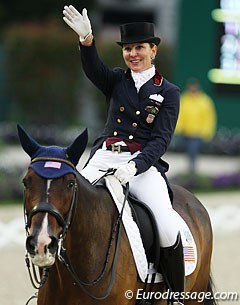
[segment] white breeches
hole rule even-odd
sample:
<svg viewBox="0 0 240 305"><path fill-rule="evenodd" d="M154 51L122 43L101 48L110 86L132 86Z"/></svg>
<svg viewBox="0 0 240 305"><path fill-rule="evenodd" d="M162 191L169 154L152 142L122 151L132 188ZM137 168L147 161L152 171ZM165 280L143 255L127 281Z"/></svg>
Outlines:
<svg viewBox="0 0 240 305"><path fill-rule="evenodd" d="M179 230L179 224L177 220L169 197L167 185L162 175L158 172L156 168L153 166L145 172L130 179L129 184L129 190L135 197L149 206L155 216L159 232L161 247L168 247L173 245L176 241ZM98 170L106 170L110 168L116 168L127 163L130 160L137 156L138 152L132 155L130 152L124 152L120 153L116 152L112 152L103 148L98 150L90 160L88 164L81 172L84 177L91 182L103 175L103 172Z"/></svg>

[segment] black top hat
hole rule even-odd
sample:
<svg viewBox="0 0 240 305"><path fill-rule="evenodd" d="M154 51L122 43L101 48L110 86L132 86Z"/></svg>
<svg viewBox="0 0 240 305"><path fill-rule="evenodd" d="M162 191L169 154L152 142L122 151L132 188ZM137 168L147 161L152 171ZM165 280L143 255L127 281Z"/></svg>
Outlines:
<svg viewBox="0 0 240 305"><path fill-rule="evenodd" d="M121 37L121 41L117 41L117 43L121 46L132 43L145 42L153 43L157 45L159 44L161 40L159 37L155 37L154 32L154 26L152 23L142 22L137 22L135 23L130 23L124 24L120 26Z"/></svg>

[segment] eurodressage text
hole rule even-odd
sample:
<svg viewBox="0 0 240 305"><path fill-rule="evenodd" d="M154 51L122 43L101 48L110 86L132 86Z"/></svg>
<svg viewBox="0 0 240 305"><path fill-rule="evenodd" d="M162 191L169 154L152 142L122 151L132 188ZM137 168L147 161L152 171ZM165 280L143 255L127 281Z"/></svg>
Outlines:
<svg viewBox="0 0 240 305"><path fill-rule="evenodd" d="M142 289L138 289L136 293L136 300L140 300L142 299L149 300L153 299L158 300L162 299L165 300L174 299L178 299L180 298L186 300L194 300L200 303L204 301L205 300L210 300L212 299L224 301L232 301L234 302L239 300L240 298L240 293L236 292L213 292L215 293L207 292L173 292L169 290L168 290L164 292L146 292ZM125 298L127 299L131 299L134 297L134 293L130 290L125 291Z"/></svg>

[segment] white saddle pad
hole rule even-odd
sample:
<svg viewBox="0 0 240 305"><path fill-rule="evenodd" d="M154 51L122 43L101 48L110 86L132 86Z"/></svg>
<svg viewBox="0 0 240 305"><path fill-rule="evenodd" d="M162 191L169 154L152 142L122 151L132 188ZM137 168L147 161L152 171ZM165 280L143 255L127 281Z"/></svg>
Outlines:
<svg viewBox="0 0 240 305"><path fill-rule="evenodd" d="M152 275L151 274L155 272L153 265L148 262L138 227L133 219L130 208L128 203L126 202L123 214L123 222L129 241L133 255L140 279L144 282L148 274ZM185 268L185 275L187 276L191 274L195 270L197 263L197 251L195 242L191 232L186 223L178 213L176 212L179 218L181 225L180 231L183 245ZM106 185L110 192L118 210L121 211L124 198L122 187L118 180L113 176L109 176L105 178ZM161 274L157 273L156 277L155 282L162 282L163 278ZM149 281L151 281L151 276L149 276ZM151 266L149 269L149 265Z"/></svg>

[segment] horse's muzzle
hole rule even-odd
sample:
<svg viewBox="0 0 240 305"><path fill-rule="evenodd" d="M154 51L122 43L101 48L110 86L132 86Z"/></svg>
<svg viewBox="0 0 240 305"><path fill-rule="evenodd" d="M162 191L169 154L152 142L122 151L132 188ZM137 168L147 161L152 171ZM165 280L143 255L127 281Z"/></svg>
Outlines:
<svg viewBox="0 0 240 305"><path fill-rule="evenodd" d="M55 257L58 249L58 239L54 236L49 236L49 239L44 242L43 241L39 242L39 240L36 236L30 235L27 238L26 243L26 247L27 251L30 255L31 259L33 263L34 264L40 267L47 267L53 265L55 261Z"/></svg>

